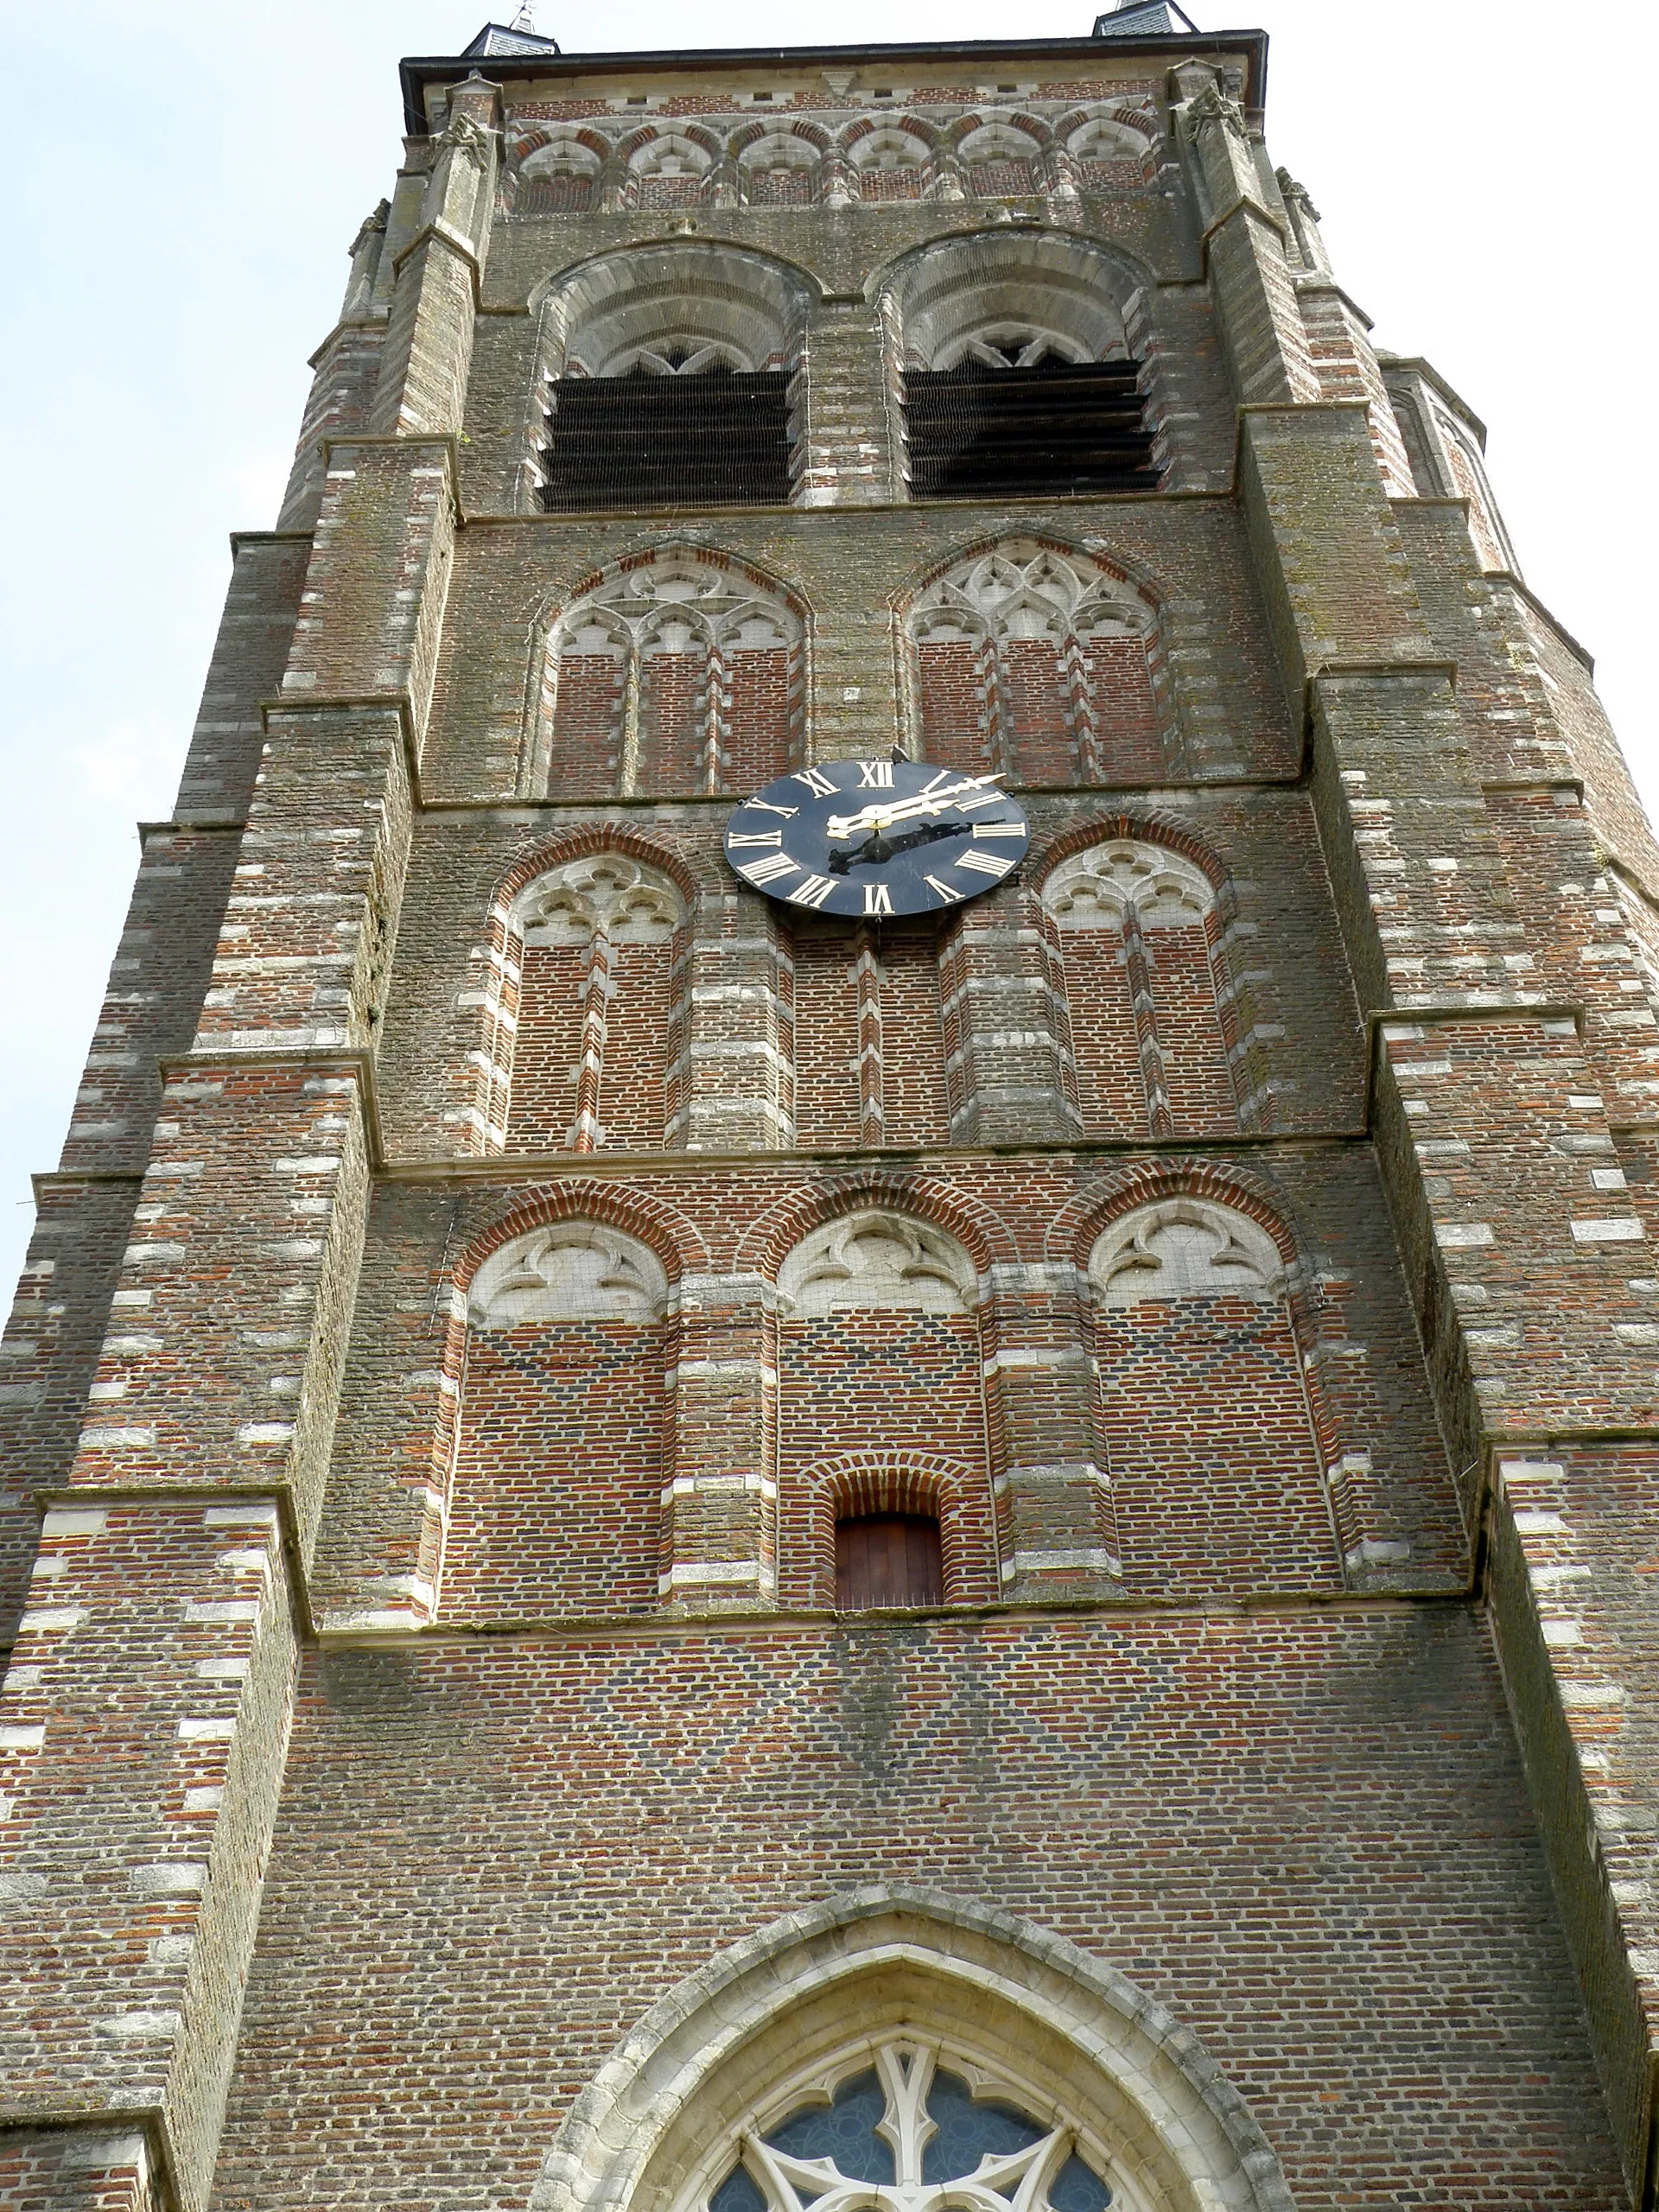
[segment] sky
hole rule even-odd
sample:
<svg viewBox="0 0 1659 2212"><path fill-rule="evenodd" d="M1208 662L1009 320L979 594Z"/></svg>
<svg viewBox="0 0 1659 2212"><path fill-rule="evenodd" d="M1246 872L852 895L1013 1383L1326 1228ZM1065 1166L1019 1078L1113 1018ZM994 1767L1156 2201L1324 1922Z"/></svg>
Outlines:
<svg viewBox="0 0 1659 2212"><path fill-rule="evenodd" d="M29 1173L54 1165L137 861L135 821L168 818L229 574L228 532L272 525L309 378L305 360L335 321L353 234L391 184L399 153L398 57L457 52L485 19L478 0L81 0L70 10L0 0L11 66L8 343L0 352L10 524L0 536L0 758L11 826L0 896L0 1279L14 1278L32 1224ZM1597 659L1599 681L1650 808L1659 807L1659 719L1640 644L1656 614L1653 296L1637 217L1651 194L1643 82L1650 10L1630 0L1563 10L1559 0L1189 1L1200 29L1262 27L1271 35L1267 118L1272 154L1311 190L1343 285L1373 318L1379 346L1428 358L1488 425L1488 464L1529 584ZM638 0L582 12L540 0L537 25L569 50L1087 34L1089 0L839 2L836 8L718 0L692 14Z"/></svg>

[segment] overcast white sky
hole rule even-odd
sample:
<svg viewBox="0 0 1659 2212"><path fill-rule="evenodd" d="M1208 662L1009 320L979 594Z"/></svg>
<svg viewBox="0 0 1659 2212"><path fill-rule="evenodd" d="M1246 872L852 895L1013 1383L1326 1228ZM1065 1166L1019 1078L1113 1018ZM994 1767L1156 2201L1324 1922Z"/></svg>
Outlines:
<svg viewBox="0 0 1659 2212"><path fill-rule="evenodd" d="M54 1165L137 860L134 820L167 817L228 575L227 532L271 525L309 377L304 361L333 323L358 221L390 186L399 150L398 57L455 52L485 20L476 0L82 0L65 10L4 0L10 63L10 336L0 360L11 520L3 535L4 670L0 727L10 828L0 891L0 1280L12 1281L30 1227L29 1173ZM1488 423L1490 467L1530 583L1598 659L1599 683L1652 806L1659 797L1659 724L1640 643L1655 622L1655 462L1652 273L1639 221L1653 196L1646 71L1652 11L1627 0L1567 10L1556 0L1190 1L1201 29L1263 25L1272 35L1268 107L1272 150L1313 193L1342 282L1375 318L1379 344L1428 356ZM541 0L537 21L569 50L1086 34L1090 0L841 2L834 8L719 0L694 12L639 0L578 12Z"/></svg>

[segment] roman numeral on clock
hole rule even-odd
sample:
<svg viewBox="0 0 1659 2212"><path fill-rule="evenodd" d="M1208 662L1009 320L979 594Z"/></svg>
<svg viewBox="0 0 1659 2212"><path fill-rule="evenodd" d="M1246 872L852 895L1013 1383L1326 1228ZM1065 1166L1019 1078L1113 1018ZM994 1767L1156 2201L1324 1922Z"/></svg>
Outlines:
<svg viewBox="0 0 1659 2212"><path fill-rule="evenodd" d="M860 760L858 788L890 789L893 787L893 764L889 760Z"/></svg>
<svg viewBox="0 0 1659 2212"><path fill-rule="evenodd" d="M972 836L976 839L1007 838L1020 838L1027 835L1026 825L1016 821L972 824Z"/></svg>
<svg viewBox="0 0 1659 2212"><path fill-rule="evenodd" d="M1010 873L1014 864L1011 859L1000 854L982 852L971 848L955 859L953 864L999 880Z"/></svg>
<svg viewBox="0 0 1659 2212"><path fill-rule="evenodd" d="M802 784L817 796L825 798L835 795L837 786L831 779L815 768L809 768L794 774L791 779Z"/></svg>
<svg viewBox="0 0 1659 2212"><path fill-rule="evenodd" d="M863 912L867 915L893 915L893 910L889 887L881 883L868 883L863 886L864 896Z"/></svg>
<svg viewBox="0 0 1659 2212"><path fill-rule="evenodd" d="M731 849L762 848L778 849L781 846L782 830L772 830L767 832L747 833L729 833L727 842Z"/></svg>
<svg viewBox="0 0 1659 2212"><path fill-rule="evenodd" d="M746 880L757 886L764 886L776 882L779 878L801 872L798 864L786 855L780 853L744 864L739 871Z"/></svg>
<svg viewBox="0 0 1659 2212"><path fill-rule="evenodd" d="M930 888L944 901L953 902L962 895L959 887L947 883L930 874L925 875L924 880Z"/></svg>
<svg viewBox="0 0 1659 2212"><path fill-rule="evenodd" d="M790 890L785 895L789 902L816 908L821 907L836 887L832 879L809 874L802 883Z"/></svg>

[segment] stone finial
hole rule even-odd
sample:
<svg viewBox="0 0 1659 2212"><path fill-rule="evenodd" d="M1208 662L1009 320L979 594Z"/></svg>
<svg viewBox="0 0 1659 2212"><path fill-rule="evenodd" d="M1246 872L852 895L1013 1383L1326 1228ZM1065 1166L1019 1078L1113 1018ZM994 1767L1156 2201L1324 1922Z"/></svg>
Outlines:
<svg viewBox="0 0 1659 2212"><path fill-rule="evenodd" d="M1211 83L1198 92L1189 104L1187 112L1195 131L1211 123L1218 123L1243 137L1245 132L1244 117L1239 105Z"/></svg>
<svg viewBox="0 0 1659 2212"><path fill-rule="evenodd" d="M452 149L480 168L484 167L487 159L490 142L488 133L464 113L453 113L439 141L442 146Z"/></svg>

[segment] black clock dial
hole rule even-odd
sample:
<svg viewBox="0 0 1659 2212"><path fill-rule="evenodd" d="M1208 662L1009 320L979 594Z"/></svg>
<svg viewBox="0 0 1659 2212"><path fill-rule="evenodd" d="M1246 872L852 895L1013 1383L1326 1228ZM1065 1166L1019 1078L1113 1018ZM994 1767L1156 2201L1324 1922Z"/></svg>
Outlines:
<svg viewBox="0 0 1659 2212"><path fill-rule="evenodd" d="M1024 858L1030 831L1021 808L989 778L918 762L851 759L825 762L779 779L733 810L723 843L728 862L747 883L784 903L828 914L872 918L936 912L993 889Z"/></svg>

